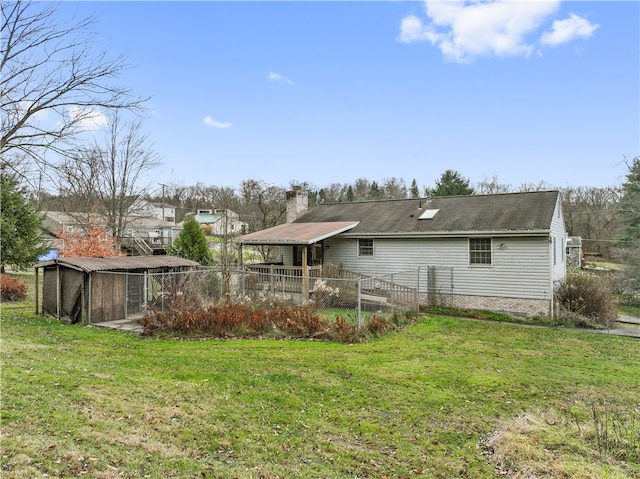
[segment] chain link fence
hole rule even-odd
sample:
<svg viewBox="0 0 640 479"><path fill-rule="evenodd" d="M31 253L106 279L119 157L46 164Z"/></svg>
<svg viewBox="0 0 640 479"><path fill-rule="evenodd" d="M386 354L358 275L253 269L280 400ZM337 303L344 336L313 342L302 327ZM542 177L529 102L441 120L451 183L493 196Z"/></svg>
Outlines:
<svg viewBox="0 0 640 479"><path fill-rule="evenodd" d="M364 275L334 267L328 267L314 271L314 276L303 277L300 268L287 267L269 268L250 266L239 268L205 268L187 271L162 273L100 273L123 275L125 279L112 283L121 285L122 290L114 296L125 296L124 319L140 318L148 310L164 311L174 307L205 307L220 301L261 303L279 301L312 307L322 316L330 318L340 316L358 327L369 317L376 315L392 315L418 310L422 307L435 305L451 306L453 296L453 269L449 267L425 267L375 276Z"/></svg>

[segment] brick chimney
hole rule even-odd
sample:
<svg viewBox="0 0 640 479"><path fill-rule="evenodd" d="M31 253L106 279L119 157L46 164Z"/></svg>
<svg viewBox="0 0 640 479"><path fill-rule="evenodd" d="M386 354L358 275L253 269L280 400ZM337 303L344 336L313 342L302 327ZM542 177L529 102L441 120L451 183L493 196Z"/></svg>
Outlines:
<svg viewBox="0 0 640 479"><path fill-rule="evenodd" d="M292 190L286 193L286 222L289 224L308 211L308 193L304 191L298 186L294 186Z"/></svg>

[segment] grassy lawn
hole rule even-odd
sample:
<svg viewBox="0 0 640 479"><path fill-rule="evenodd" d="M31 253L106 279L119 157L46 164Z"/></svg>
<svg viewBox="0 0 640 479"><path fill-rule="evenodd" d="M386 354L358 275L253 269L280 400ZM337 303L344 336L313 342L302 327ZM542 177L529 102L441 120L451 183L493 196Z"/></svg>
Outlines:
<svg viewBox="0 0 640 479"><path fill-rule="evenodd" d="M130 478L195 477L220 478L344 478L348 477L397 478L632 478L640 475L640 340L585 332L428 316L403 330L363 344L271 340L193 341L143 339L128 333L71 325L33 315L33 302L2 305L0 475L9 478L58 477Z"/></svg>

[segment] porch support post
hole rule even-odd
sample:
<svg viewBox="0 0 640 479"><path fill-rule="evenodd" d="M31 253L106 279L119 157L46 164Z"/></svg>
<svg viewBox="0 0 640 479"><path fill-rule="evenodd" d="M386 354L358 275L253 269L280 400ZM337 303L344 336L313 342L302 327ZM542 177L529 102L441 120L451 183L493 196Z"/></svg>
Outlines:
<svg viewBox="0 0 640 479"><path fill-rule="evenodd" d="M39 268L36 267L35 270L35 314L38 315L39 313Z"/></svg>
<svg viewBox="0 0 640 479"><path fill-rule="evenodd" d="M302 299L304 303L308 300L309 286L309 274L308 259L308 255L309 245L305 244L302 249Z"/></svg>

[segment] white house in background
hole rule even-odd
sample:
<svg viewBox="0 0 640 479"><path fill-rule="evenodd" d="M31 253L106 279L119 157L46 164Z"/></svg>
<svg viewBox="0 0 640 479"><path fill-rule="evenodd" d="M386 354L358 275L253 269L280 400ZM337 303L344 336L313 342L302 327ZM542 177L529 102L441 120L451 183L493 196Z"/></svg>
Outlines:
<svg viewBox="0 0 640 479"><path fill-rule="evenodd" d="M247 223L241 221L238 214L228 209L223 209L211 208L209 209L199 209L193 217L201 226L206 225L211 226L211 234L218 236L229 235L236 236L247 231L248 227Z"/></svg>
<svg viewBox="0 0 640 479"><path fill-rule="evenodd" d="M124 250L132 255L141 255L164 254L179 234L182 229L175 224L175 218L170 222L155 217L151 215L159 210L145 209L145 204L141 203L142 208L136 208L135 212L127 220L127 226L119 240ZM88 218L87 213L70 213L50 211L45 211L42 226L43 238L53 246L61 229L67 232L82 233L86 231ZM98 225L107 227L107 220L99 215L94 215L94 220Z"/></svg>
<svg viewBox="0 0 640 479"><path fill-rule="evenodd" d="M338 264L342 269L373 277L396 273L396 281L406 281L407 286L416 287L424 302L428 303L436 298L455 308L484 309L529 315L554 315L554 287L566 276L566 259L565 250L567 239L559 191L532 192L321 204L289 223L241 236L236 241L242 245L278 245L283 266L301 266L303 274L315 265ZM298 193L289 197L301 205Z"/></svg>
<svg viewBox="0 0 640 479"><path fill-rule="evenodd" d="M137 217L158 219L169 224L176 225L176 206L166 203L151 202L141 199L137 199L132 209Z"/></svg>

